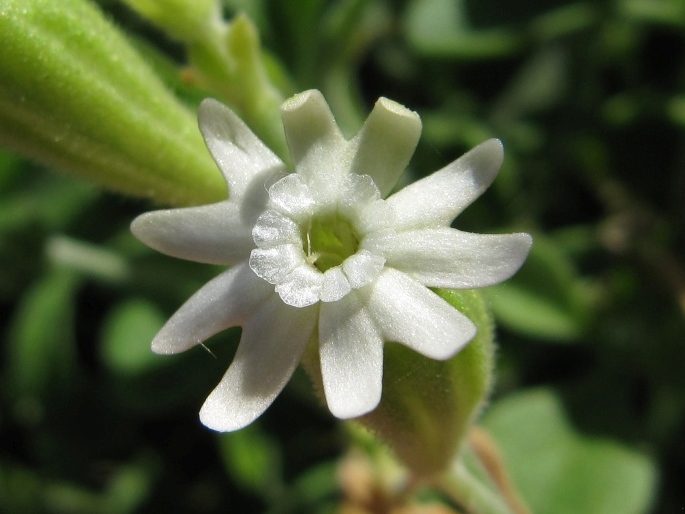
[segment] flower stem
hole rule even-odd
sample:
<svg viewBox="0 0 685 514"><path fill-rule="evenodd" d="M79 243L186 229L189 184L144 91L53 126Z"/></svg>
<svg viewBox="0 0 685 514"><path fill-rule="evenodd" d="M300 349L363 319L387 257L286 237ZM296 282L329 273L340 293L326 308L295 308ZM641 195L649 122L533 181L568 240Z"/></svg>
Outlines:
<svg viewBox="0 0 685 514"><path fill-rule="evenodd" d="M450 473L445 474L438 479L433 481L432 485L463 509L466 514L515 514L502 498L498 497L496 492L489 488L460 460Z"/></svg>
<svg viewBox="0 0 685 514"><path fill-rule="evenodd" d="M469 514L531 514L530 510L518 493L508 475L495 443L483 429L472 427L468 436L468 444L463 447L462 451L449 472L435 480L432 485L453 500Z"/></svg>

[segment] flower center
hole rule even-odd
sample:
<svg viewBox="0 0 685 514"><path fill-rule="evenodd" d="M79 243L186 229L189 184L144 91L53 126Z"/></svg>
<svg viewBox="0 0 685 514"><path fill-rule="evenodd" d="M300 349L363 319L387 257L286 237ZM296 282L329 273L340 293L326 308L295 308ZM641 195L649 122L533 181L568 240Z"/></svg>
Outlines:
<svg viewBox="0 0 685 514"><path fill-rule="evenodd" d="M359 244L359 239L351 223L336 213L313 217L309 222L303 243L308 262L316 267L319 271L324 272L333 267L341 265L346 259L357 252Z"/></svg>

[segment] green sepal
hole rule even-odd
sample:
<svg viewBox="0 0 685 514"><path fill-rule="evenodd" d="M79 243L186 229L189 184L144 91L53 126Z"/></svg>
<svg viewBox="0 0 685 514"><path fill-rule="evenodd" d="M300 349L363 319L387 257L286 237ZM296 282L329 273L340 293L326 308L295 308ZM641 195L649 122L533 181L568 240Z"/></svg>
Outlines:
<svg viewBox="0 0 685 514"><path fill-rule="evenodd" d="M216 23L219 19L221 8L217 0L122 0L139 14L151 21L175 38L184 41L188 41L202 38L203 34L210 29L212 23Z"/></svg>
<svg viewBox="0 0 685 514"><path fill-rule="evenodd" d="M123 193L152 198L159 202L175 205L199 204L222 200L226 195L225 184L205 148L197 128L194 114L174 97L118 30L113 27L91 3L81 0L6 0L0 8L0 120L0 143L29 157Z"/></svg>

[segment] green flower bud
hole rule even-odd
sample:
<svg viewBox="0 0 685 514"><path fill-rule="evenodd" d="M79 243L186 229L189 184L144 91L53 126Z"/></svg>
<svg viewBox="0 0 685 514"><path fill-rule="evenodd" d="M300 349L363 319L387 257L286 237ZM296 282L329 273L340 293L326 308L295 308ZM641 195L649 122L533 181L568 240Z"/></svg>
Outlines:
<svg viewBox="0 0 685 514"><path fill-rule="evenodd" d="M193 114L172 95L126 40L91 3L81 0L5 0L0 7L0 120L0 143L46 164L86 178L93 182L127 194L150 197L160 202L179 205L213 202L226 196L226 188L203 144Z"/></svg>

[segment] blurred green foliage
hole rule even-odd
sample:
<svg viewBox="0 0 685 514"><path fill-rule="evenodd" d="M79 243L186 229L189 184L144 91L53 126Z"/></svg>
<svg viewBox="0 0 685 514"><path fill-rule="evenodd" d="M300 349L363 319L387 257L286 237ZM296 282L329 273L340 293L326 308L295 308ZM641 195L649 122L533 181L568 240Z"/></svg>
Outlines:
<svg viewBox="0 0 685 514"><path fill-rule="evenodd" d="M300 0L291 2L224 0L228 15L244 10L257 25L283 92L320 88L346 132L353 134L378 96L386 96L420 112L425 126L407 181L434 171L489 136L504 140L506 165L490 191L458 218L458 228L482 232L529 230L536 240L530 259L514 280L486 291L499 328L498 381L484 423L498 441L516 484L536 512L678 512L685 503L685 492L678 478L685 474L685 85L685 5L679 0L536 1L506 0ZM198 424L197 410L230 361L240 332L234 329L209 341L212 354L200 348L176 357L155 357L146 352L152 334L216 269L169 259L143 247L127 231L132 218L153 205L103 192L6 153L0 153L0 328L2 336L0 407L0 512L78 513L171 512L335 512L338 496L334 463L346 445L345 435L313 398L306 378L300 374L256 425L235 434L215 435ZM99 0L100 8L131 37L167 84L192 109L205 93L179 80L185 49L114 0Z"/></svg>

